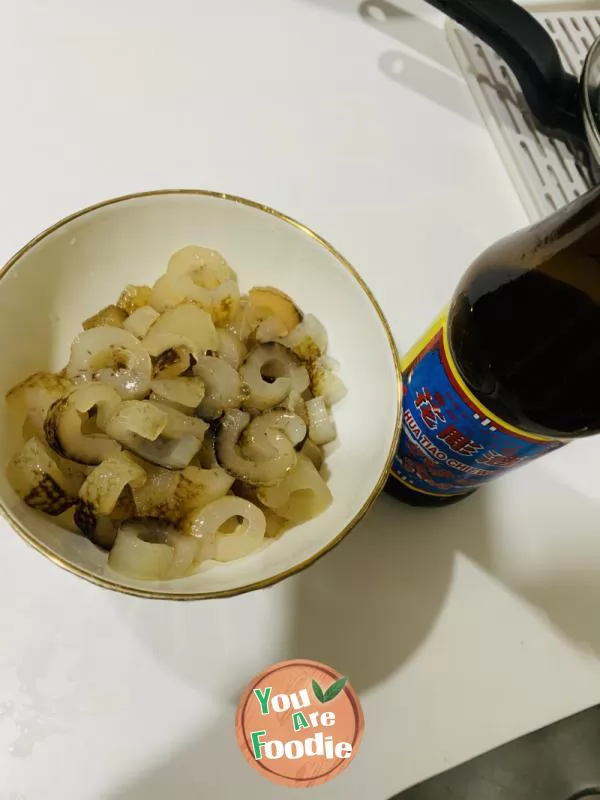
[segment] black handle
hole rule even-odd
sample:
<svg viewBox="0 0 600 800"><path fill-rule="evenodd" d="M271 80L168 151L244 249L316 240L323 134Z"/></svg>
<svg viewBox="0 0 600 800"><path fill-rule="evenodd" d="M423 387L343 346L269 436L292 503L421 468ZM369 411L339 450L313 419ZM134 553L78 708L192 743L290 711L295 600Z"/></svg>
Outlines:
<svg viewBox="0 0 600 800"><path fill-rule="evenodd" d="M585 142L586 138L580 102L578 80L564 70L556 47L551 37L531 14L511 0L425 0L431 5L439 9L491 46L508 64L517 78L529 107L541 126L552 132L563 133Z"/></svg>

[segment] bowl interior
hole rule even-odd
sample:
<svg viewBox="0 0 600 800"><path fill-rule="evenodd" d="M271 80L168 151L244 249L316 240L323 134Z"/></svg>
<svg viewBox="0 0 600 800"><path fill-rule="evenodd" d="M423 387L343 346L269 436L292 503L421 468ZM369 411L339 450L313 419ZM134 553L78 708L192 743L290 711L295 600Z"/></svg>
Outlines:
<svg viewBox="0 0 600 800"><path fill-rule="evenodd" d="M349 390L347 398L334 408L339 440L332 445L327 460L334 503L321 517L290 530L248 558L225 565L208 563L195 575L181 580L149 583L121 576L108 568L106 556L84 538L62 530L48 518L30 510L14 495L5 477L7 462L21 440L21 433L9 417L4 403L0 404L0 503L12 524L33 544L60 564L109 587L156 596L193 597L232 593L276 580L331 547L361 515L385 478L398 432L401 393L396 354L386 325L367 289L338 254L303 227L247 201L204 193L165 192L120 199L83 212L57 225L14 258L0 280L0 339L4 350L0 368L1 394L35 370L62 368L68 360L69 346L85 318L116 299L126 283L152 283L165 268L171 253L193 242L219 250L237 272L243 292L255 285L273 285L288 293L303 310L312 312L325 324L330 338L329 353L341 363L340 373Z"/></svg>

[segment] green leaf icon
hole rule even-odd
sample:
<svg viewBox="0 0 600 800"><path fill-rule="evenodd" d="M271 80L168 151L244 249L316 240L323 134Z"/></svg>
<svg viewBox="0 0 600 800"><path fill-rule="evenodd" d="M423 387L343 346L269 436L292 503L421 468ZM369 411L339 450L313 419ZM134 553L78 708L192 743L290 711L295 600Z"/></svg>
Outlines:
<svg viewBox="0 0 600 800"><path fill-rule="evenodd" d="M331 701L337 697L341 692L344 688L347 682L347 677L343 677L336 681L326 690L324 694L324 698L322 702L326 703Z"/></svg>
<svg viewBox="0 0 600 800"><path fill-rule="evenodd" d="M312 682L312 686L315 696L321 703L325 703L324 695L323 691L317 681L313 679Z"/></svg>

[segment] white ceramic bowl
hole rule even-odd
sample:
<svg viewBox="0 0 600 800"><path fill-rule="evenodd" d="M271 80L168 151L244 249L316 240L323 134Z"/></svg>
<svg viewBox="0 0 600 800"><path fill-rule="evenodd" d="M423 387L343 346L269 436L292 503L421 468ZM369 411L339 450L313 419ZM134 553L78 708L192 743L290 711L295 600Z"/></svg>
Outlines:
<svg viewBox="0 0 600 800"><path fill-rule="evenodd" d="M348 397L334 408L338 438L327 459L334 502L322 516L292 529L251 556L229 564L208 563L196 575L175 581L145 582L122 576L108 568L106 555L81 536L62 530L48 517L37 514L20 501L7 483L5 465L22 439L3 402L0 406L0 507L14 528L32 545L65 569L103 586L141 596L180 599L195 599L229 595L269 585L302 569L337 544L366 512L386 480L399 431L401 404L401 382L397 355L389 328L370 291L346 260L322 239L302 225L260 204L220 194L193 190L152 192L110 200L65 218L25 246L0 272L0 390L2 394L33 371L62 368L68 359L69 346L85 318L116 299L124 285L150 283L164 270L171 253L192 242L219 250L237 272L243 292L253 285L273 285L288 293L305 311L310 311L323 321L330 337L329 353L341 363L341 375L348 388Z"/></svg>

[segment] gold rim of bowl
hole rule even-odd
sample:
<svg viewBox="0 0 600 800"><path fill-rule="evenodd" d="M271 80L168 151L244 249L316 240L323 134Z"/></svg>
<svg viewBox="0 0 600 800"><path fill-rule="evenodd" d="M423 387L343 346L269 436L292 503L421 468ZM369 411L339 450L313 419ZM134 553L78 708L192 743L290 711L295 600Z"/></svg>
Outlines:
<svg viewBox="0 0 600 800"><path fill-rule="evenodd" d="M37 539L17 520L0 499L0 512L25 541L60 567L99 586L125 594L152 599L173 600L199 600L235 596L273 585L307 568L339 544L365 515L381 492L388 477L396 449L401 427L401 408L403 389L399 357L393 336L386 319L372 292L357 271L331 244L305 225L263 204L230 194L198 189L162 189L119 196L87 207L62 219L32 239L11 258L0 271L1 280L22 256L49 235L75 219L103 207L139 198L163 195L197 195L216 198L245 205L271 215L305 233L328 251L356 280L373 306L382 324L391 348L396 375L397 391L397 411L394 435L383 470L369 497L347 525L325 546L309 558L285 571L268 578L239 587L225 590L190 593L179 593L126 586L88 571L66 561Z"/></svg>

